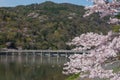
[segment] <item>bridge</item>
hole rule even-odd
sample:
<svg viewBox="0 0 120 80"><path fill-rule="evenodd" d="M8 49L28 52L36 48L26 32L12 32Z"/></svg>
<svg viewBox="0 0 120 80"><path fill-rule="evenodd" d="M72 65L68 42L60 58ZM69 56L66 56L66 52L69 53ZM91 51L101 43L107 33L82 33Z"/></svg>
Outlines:
<svg viewBox="0 0 120 80"><path fill-rule="evenodd" d="M0 55L14 55L12 56L16 55L20 55L18 56L23 55L30 55L37 56L35 55L40 56L47 56L51 57L52 56L61 57L62 56L67 57L73 54L80 54L87 53L87 51L81 51L67 50L4 50L6 51L1 50L0 53Z"/></svg>
<svg viewBox="0 0 120 80"><path fill-rule="evenodd" d="M30 61L29 58L31 57L32 58L32 62L33 62L37 61L35 60L39 58L42 64L43 60L44 62L45 57L49 60L47 61L51 61L53 59L51 57L55 58L58 63L60 60L60 58L65 57L64 59L68 60L66 59L71 55L75 54L79 54L88 53L87 51L81 51L67 50L0 50L0 61L4 61L2 62L7 61L7 62L11 60L13 60L11 61L17 60L21 62L23 59L24 58L26 62Z"/></svg>

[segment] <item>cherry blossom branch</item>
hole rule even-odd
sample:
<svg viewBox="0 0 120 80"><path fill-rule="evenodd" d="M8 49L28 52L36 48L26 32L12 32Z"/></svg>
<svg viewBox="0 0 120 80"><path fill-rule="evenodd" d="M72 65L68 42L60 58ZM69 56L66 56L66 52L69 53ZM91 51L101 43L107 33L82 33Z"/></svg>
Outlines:
<svg viewBox="0 0 120 80"><path fill-rule="evenodd" d="M64 74L67 74L80 73L81 76L79 77L83 77L96 78L96 77L103 78L107 78L111 80L119 80L120 78L120 74L116 73L112 73L114 72L111 70L106 70L101 66L105 64L105 61L109 59L109 58L116 57L118 52L119 54L120 52L120 33L114 33L110 31L107 35L99 34L90 32L90 33L83 34L78 37L76 37L71 41L73 42L66 43L70 45L75 45L78 47L73 50L88 50L89 48L89 54L84 54L84 52L81 56L81 54L76 54L69 57L70 61L65 64L66 67L64 67Z"/></svg>
<svg viewBox="0 0 120 80"><path fill-rule="evenodd" d="M106 16L111 16L110 20L111 21L107 22L112 24L120 22L120 20L114 17L114 16L120 12L120 1L118 0L110 0L112 1L106 0L89 0L87 1L92 1L94 4L92 6L88 6L84 8L87 10L84 16L83 17L89 16L90 15L94 13L99 13L100 17L102 18Z"/></svg>

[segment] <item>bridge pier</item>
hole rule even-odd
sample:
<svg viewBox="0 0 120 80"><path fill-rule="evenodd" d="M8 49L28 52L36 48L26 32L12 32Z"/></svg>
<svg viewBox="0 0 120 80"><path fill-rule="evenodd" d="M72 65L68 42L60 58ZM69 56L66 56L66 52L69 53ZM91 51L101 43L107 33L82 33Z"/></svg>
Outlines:
<svg viewBox="0 0 120 80"><path fill-rule="evenodd" d="M5 58L6 56L6 61L5 59L6 63L8 60L8 56L7 58L8 53L7 51Z"/></svg>
<svg viewBox="0 0 120 80"><path fill-rule="evenodd" d="M57 64L59 60L59 58L60 57L57 51Z"/></svg>
<svg viewBox="0 0 120 80"><path fill-rule="evenodd" d="M35 56L36 56L35 52L32 52L33 57L32 58L32 63L36 62L35 61Z"/></svg>
<svg viewBox="0 0 120 80"><path fill-rule="evenodd" d="M48 60L49 64L51 60L50 56L51 58L51 53L49 51L48 56Z"/></svg>
<svg viewBox="0 0 120 80"><path fill-rule="evenodd" d="M68 53L66 51L65 55L66 59L68 57Z"/></svg>
<svg viewBox="0 0 120 80"><path fill-rule="evenodd" d="M26 51L25 55L26 53L26 59L25 57L26 60L26 64L28 61L28 53Z"/></svg>
<svg viewBox="0 0 120 80"><path fill-rule="evenodd" d="M12 61L14 61L15 55L14 51L13 53L12 51Z"/></svg>
<svg viewBox="0 0 120 80"><path fill-rule="evenodd" d="M40 52L41 62L42 64L42 56L43 56L42 52Z"/></svg>
<svg viewBox="0 0 120 80"><path fill-rule="evenodd" d="M18 56L18 60L21 64L22 61L21 56L22 55Z"/></svg>
<svg viewBox="0 0 120 80"><path fill-rule="evenodd" d="M1 61L3 60L2 57L2 55L0 55Z"/></svg>

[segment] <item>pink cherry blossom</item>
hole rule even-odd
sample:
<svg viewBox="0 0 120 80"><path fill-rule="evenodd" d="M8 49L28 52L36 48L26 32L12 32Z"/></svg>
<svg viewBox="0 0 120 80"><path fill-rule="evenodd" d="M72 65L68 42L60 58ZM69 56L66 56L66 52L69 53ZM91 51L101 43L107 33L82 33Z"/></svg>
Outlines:
<svg viewBox="0 0 120 80"><path fill-rule="evenodd" d="M106 16L111 16L110 19L111 20L107 23L112 23L112 24L120 22L120 20L114 17L114 16L120 12L120 1L118 0L89 0L87 1L92 1L94 4L91 6L86 6L85 9L87 10L84 16L85 17L90 15L94 13L99 13L100 17L102 18Z"/></svg>
<svg viewBox="0 0 120 80"><path fill-rule="evenodd" d="M118 53L120 53L120 33L113 33L111 30L107 35L99 34L90 32L90 33L83 34L78 37L76 37L70 42L66 44L72 45L76 45L77 48L73 49L74 50L87 50L88 52L88 54L82 53L84 54L76 54L69 57L70 61L66 63L64 69L64 73L69 74L80 73L80 77L86 77L86 76L90 78L95 78L97 77L102 78L106 78L112 80L116 80L120 79L120 74L116 73L112 73L114 72L111 70L106 70L101 66L104 65L105 65L105 63L109 58L113 58L117 56ZM115 79L117 78L119 79Z"/></svg>

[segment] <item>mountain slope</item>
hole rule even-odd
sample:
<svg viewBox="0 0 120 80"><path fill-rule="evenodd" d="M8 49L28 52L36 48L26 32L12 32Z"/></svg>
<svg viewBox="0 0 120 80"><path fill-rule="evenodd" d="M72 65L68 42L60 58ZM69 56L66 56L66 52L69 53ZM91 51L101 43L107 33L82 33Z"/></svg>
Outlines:
<svg viewBox="0 0 120 80"><path fill-rule="evenodd" d="M0 10L0 48L8 47L6 45L7 42L11 42L15 44L16 47L21 47L24 49L54 49L52 50L59 49L71 49L65 43L69 41L74 37L79 35L83 33L93 31L91 32L96 32L100 33L101 32L105 33L111 29L111 26L107 24L105 19L100 19L98 15L96 14L94 14L89 17L83 18L83 15L85 11L83 6L81 6L65 3L59 4L48 1L40 4L33 4L25 6L24 5L13 7L1 7Z"/></svg>

